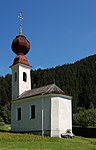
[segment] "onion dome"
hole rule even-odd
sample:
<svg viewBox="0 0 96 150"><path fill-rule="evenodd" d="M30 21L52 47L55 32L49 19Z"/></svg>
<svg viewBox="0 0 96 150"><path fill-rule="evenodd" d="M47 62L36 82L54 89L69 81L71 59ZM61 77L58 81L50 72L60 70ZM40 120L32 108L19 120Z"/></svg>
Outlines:
<svg viewBox="0 0 96 150"><path fill-rule="evenodd" d="M19 16L18 16L20 23L20 29L18 37L17 35L16 37L13 41L11 47L14 53L18 55L18 54L22 54L21 53L25 55L29 52L30 48L30 43L26 38L26 37L22 35L22 23L23 15L21 11Z"/></svg>
<svg viewBox="0 0 96 150"><path fill-rule="evenodd" d="M29 52L30 48L30 43L26 38L23 34L22 36L22 18L23 20L22 16L22 12L21 11L19 16L20 26L19 35L17 36L16 37L13 41L11 46L12 50L16 55L17 53L17 56L15 58L12 66L17 64L20 63L27 65L29 65L27 57L24 56Z"/></svg>
<svg viewBox="0 0 96 150"><path fill-rule="evenodd" d="M29 65L27 57L22 54L19 54L19 56L18 54L14 60L13 65L17 65L15 64L20 63L27 65Z"/></svg>
<svg viewBox="0 0 96 150"><path fill-rule="evenodd" d="M18 55L18 54L22 54L21 53L25 55L29 52L30 48L30 42L26 39L25 35L24 37L21 33L17 36L16 37L13 41L11 47L14 53Z"/></svg>

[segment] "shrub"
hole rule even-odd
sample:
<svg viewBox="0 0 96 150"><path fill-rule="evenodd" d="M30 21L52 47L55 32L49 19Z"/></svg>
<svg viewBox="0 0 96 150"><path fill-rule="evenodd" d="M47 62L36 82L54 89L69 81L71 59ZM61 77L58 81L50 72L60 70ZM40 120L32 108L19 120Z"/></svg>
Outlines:
<svg viewBox="0 0 96 150"><path fill-rule="evenodd" d="M73 114L73 125L78 125L83 127L94 126L96 125L96 109L95 108L91 108L87 109L87 110L83 108L79 108L77 113L75 114Z"/></svg>
<svg viewBox="0 0 96 150"><path fill-rule="evenodd" d="M0 122L4 122L3 118L0 116Z"/></svg>

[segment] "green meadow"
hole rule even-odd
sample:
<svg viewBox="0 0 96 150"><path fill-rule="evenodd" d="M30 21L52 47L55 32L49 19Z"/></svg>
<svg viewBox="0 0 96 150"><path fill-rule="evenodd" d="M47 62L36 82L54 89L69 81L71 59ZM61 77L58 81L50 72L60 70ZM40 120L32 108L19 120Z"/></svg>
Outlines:
<svg viewBox="0 0 96 150"><path fill-rule="evenodd" d="M17 134L6 132L0 132L0 150L96 150L96 139L94 139L79 137L75 136L75 137L71 139L57 138L44 137L30 134Z"/></svg>

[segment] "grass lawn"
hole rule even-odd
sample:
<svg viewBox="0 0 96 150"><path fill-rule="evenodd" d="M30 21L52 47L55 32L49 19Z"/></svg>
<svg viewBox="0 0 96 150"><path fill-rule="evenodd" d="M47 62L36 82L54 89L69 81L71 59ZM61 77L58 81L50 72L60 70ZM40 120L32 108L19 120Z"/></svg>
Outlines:
<svg viewBox="0 0 96 150"><path fill-rule="evenodd" d="M96 150L96 139L92 139L79 137L75 137L72 139L67 139L44 137L39 136L30 134L16 134L4 132L0 132L0 150Z"/></svg>

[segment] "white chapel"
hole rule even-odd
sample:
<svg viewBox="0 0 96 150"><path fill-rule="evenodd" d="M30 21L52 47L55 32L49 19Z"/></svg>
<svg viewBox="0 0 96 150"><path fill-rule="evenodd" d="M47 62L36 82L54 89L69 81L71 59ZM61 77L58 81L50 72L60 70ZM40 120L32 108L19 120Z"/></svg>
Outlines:
<svg viewBox="0 0 96 150"><path fill-rule="evenodd" d="M59 87L54 84L48 85L41 87L33 89L31 89L31 73L30 75L31 66L30 66L27 58L25 55L29 52L30 48L30 43L22 33L22 24L20 24L20 30L19 34L13 41L11 46L13 51L16 55L12 65L11 64L12 76L12 93L11 114L11 128L12 132L26 133L25 132L36 134L47 135L53 137L61 137L61 134L66 132L69 128L72 132L72 97L65 94Z"/></svg>

